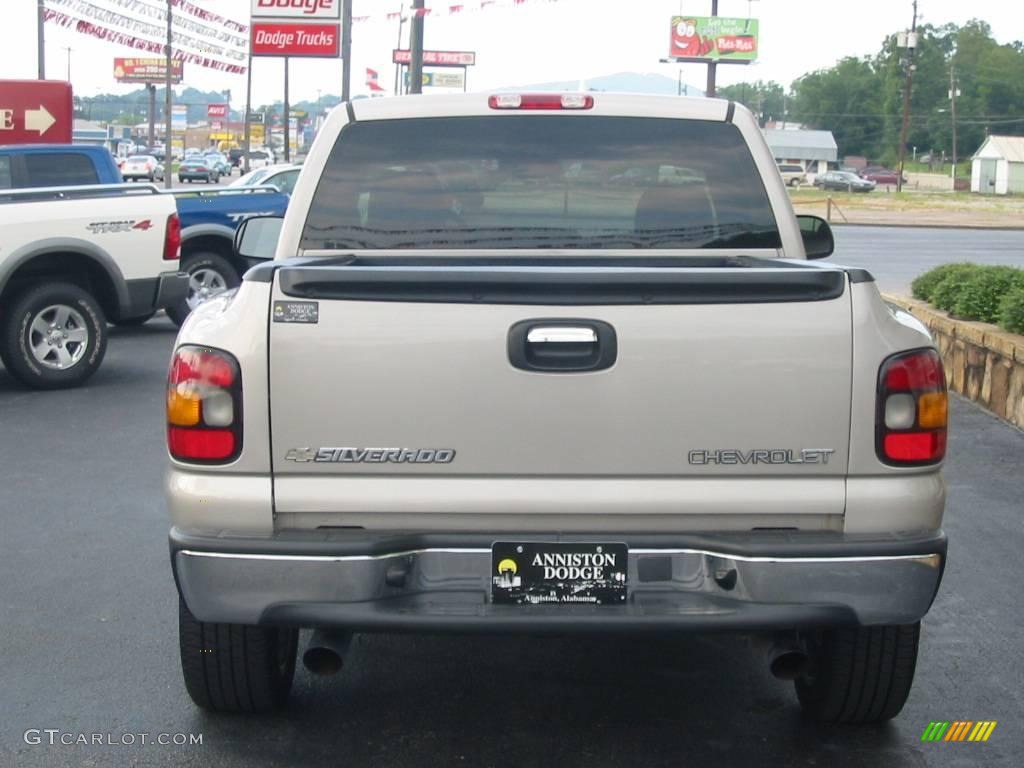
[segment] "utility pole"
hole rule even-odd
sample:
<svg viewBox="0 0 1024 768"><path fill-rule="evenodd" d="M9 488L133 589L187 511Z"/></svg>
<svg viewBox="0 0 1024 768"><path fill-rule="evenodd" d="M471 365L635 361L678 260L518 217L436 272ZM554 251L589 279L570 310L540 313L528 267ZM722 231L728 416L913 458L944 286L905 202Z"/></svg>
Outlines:
<svg viewBox="0 0 1024 768"><path fill-rule="evenodd" d="M949 97L951 101L952 152L952 167L951 176L953 180L955 190L957 166L957 135L956 112L956 99L959 94L959 90L957 88L954 70L954 65L951 61L950 68L950 84Z"/></svg>
<svg viewBox="0 0 1024 768"><path fill-rule="evenodd" d="M905 160L906 146L909 127L911 99L913 73L915 68L914 61L914 54L917 43L916 23L917 17L917 0L913 0L913 16L911 30L906 36L907 62L907 74L904 95L903 114L899 150L899 162L897 178L897 192L901 192Z"/></svg>
<svg viewBox="0 0 1024 768"><path fill-rule="evenodd" d="M156 97L156 85L153 83L146 83L146 87L148 98L148 142L147 147L152 148L155 144ZM165 141L165 172L168 172L170 161Z"/></svg>
<svg viewBox="0 0 1024 768"><path fill-rule="evenodd" d="M410 43L409 94L422 94L424 18L422 12L424 8L424 0L412 0L412 17L410 23Z"/></svg>
<svg viewBox="0 0 1024 768"><path fill-rule="evenodd" d="M250 49L248 59L246 101L245 106L242 169L243 174L248 173L250 169L250 160L249 156L251 149L251 124L250 120L251 112L252 78L252 68L253 62L250 44Z"/></svg>
<svg viewBox="0 0 1024 768"><path fill-rule="evenodd" d="M166 47L165 106L165 163L164 182L167 189L172 187L173 174L171 168L173 156L172 89L173 74L172 27L172 0L167 0L166 7L167 24L166 37Z"/></svg>
<svg viewBox="0 0 1024 768"><path fill-rule="evenodd" d="M706 96L713 99L716 95L716 75L717 63L713 61L707 63L707 73ZM718 0L712 0L712 5L711 16L714 17L718 15Z"/></svg>
<svg viewBox="0 0 1024 768"><path fill-rule="evenodd" d="M74 49L69 46L62 46L62 50L66 51L66 79L69 84L71 81L71 54Z"/></svg>
<svg viewBox="0 0 1024 768"><path fill-rule="evenodd" d="M289 57L284 57L284 103L283 108L284 114L283 118L285 139L284 142L284 153L285 163L290 163L290 140L291 136L290 131L290 110L289 87Z"/></svg>
<svg viewBox="0 0 1024 768"><path fill-rule="evenodd" d="M352 0L343 0L342 11L342 64L343 68L342 101L347 102L351 99L351 61L352 39Z"/></svg>
<svg viewBox="0 0 1024 768"><path fill-rule="evenodd" d="M400 8L399 15L398 37L396 47L397 51L402 49L402 32L405 21L404 14L404 3ZM402 64L395 64L394 94L397 96L402 93L400 82Z"/></svg>
<svg viewBox="0 0 1024 768"><path fill-rule="evenodd" d="M44 32L45 14L45 9L44 0L37 0L37 57L38 79L45 80L45 36Z"/></svg>

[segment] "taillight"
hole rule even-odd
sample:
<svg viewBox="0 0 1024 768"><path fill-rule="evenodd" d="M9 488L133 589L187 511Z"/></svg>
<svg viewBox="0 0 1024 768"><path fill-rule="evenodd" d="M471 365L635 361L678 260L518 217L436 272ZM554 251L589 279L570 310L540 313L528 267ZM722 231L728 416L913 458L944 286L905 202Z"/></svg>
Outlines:
<svg viewBox="0 0 1024 768"><path fill-rule="evenodd" d="M512 110L580 110L591 109L594 105L594 100L592 96L583 94L497 94L489 97L488 106L493 109Z"/></svg>
<svg viewBox="0 0 1024 768"><path fill-rule="evenodd" d="M210 464L228 463L239 456L242 445L242 410L240 369L235 358L227 352L197 346L182 346L176 350L169 371L166 399L168 450L173 458L184 462Z"/></svg>
<svg viewBox="0 0 1024 768"><path fill-rule="evenodd" d="M878 407L876 419L876 450L880 459L887 464L906 466L937 463L945 456L947 437L948 403L944 370L938 353L933 348L897 354L885 360L880 368L878 387Z"/></svg>
<svg viewBox="0 0 1024 768"><path fill-rule="evenodd" d="M163 260L177 260L180 258L181 232L180 220L177 214L171 214L168 218L165 233L165 239L163 255Z"/></svg>

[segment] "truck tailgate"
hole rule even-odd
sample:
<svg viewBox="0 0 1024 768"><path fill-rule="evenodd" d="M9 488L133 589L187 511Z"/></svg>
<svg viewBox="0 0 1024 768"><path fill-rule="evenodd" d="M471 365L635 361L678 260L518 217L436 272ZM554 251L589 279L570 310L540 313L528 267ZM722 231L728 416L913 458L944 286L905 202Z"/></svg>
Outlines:
<svg viewBox="0 0 1024 768"><path fill-rule="evenodd" d="M607 268L291 266L276 271L270 328L272 453L276 511L298 526L361 524L361 512L391 513L397 523L465 512L463 528L491 513L506 513L518 520L546 514L567 527L566 517L592 509L618 518L693 514L705 528L718 512L782 525L795 515L842 516L849 435L852 341L850 301L845 272L810 268ZM551 366L582 365L605 354L600 370L551 370Z"/></svg>

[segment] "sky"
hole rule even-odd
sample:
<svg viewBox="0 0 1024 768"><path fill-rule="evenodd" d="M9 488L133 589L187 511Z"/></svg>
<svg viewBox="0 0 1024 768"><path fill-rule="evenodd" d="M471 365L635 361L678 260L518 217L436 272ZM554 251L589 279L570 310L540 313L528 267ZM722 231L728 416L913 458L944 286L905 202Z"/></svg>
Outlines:
<svg viewBox="0 0 1024 768"><path fill-rule="evenodd" d="M453 17L425 18L425 46L430 49L477 51L477 66L469 69L469 90L483 90L550 81L577 80L625 71L679 76L679 65L658 63L667 53L671 16L710 14L711 0L530 0L519 7L497 7ZM808 71L832 66L840 57L875 54L886 35L909 27L913 10L909 0L862 0L854 4L831 0L719 0L719 15L759 18L761 31L759 61L750 66L718 66L719 86L750 80L774 80L787 84ZM139 86L116 84L112 76L113 57L146 55L128 48L48 24L46 30L47 78L65 80L69 46L73 91L80 96L130 92ZM395 80L391 54L399 36L398 22L385 19L386 12L399 10L404 0L353 0L353 16L372 16L375 20L354 25L352 95L366 93L365 68L379 70L381 83L390 91ZM0 0L4 11L0 34L0 78L32 79L36 77L36 0ZM989 21L1000 43L1024 38L1024 19L1018 3L1007 0L919 0L919 23L962 23L974 17ZM318 99L318 92L341 94L341 61L291 60L291 102ZM184 84L203 90L230 90L234 108L245 107L246 76L231 75L186 63ZM255 60L253 70L253 105L269 103L283 97L283 61L269 58ZM192 0L202 8L248 24L251 0ZM703 89L706 67L689 63L681 69L684 81ZM444 8L461 0L426 0L427 7ZM408 46L408 23L403 30L403 47ZM96 0L97 4L113 5L113 0Z"/></svg>

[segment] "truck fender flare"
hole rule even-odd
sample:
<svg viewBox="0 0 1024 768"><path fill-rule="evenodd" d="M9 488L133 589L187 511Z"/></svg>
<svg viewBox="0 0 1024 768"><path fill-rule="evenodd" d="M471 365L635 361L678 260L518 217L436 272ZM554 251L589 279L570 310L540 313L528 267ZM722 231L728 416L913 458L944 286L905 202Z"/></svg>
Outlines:
<svg viewBox="0 0 1024 768"><path fill-rule="evenodd" d="M235 229L224 225L211 223L197 224L187 227L182 230L182 243L188 242L189 240L204 236L216 236L226 238L229 242L233 242Z"/></svg>
<svg viewBox="0 0 1024 768"><path fill-rule="evenodd" d="M120 310L124 311L132 303L126 281L119 267L111 255L103 249L90 242L75 238L50 238L34 241L13 251L0 265L0 293L5 289L12 275L23 265L37 257L53 253L69 253L100 266L109 278L114 288Z"/></svg>

